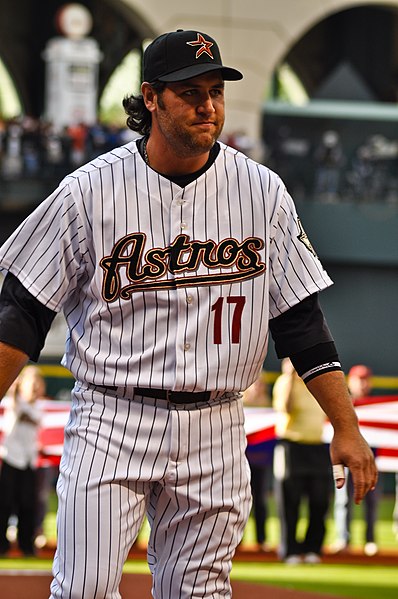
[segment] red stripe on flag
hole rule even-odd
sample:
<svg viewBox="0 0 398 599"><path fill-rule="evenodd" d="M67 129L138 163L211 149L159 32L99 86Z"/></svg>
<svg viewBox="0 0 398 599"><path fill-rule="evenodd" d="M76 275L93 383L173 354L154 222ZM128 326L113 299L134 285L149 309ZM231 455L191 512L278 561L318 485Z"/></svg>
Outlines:
<svg viewBox="0 0 398 599"><path fill-rule="evenodd" d="M384 421L380 422L380 421L365 420L359 419L359 422L360 426L367 427L377 428L379 429L398 430L398 422L388 422Z"/></svg>
<svg viewBox="0 0 398 599"><path fill-rule="evenodd" d="M274 426L263 430L248 434L247 437L248 444L251 445L257 444L275 439L275 427Z"/></svg>
<svg viewBox="0 0 398 599"><path fill-rule="evenodd" d="M390 396L373 396L365 397L355 400L355 407L369 405L376 405L382 403L390 403L398 401L398 395L392 395Z"/></svg>
<svg viewBox="0 0 398 599"><path fill-rule="evenodd" d="M49 428L44 428L40 430L39 435L39 442L40 446L62 445L64 441L64 429L61 427L53 427Z"/></svg>
<svg viewBox="0 0 398 599"><path fill-rule="evenodd" d="M377 457L382 457L380 456L387 457L398 457L398 449L390 448L377 448Z"/></svg>

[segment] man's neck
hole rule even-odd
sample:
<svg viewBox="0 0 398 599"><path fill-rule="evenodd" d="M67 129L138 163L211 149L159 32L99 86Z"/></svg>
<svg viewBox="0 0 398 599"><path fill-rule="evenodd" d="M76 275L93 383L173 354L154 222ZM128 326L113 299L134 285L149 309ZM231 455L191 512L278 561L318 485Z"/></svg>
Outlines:
<svg viewBox="0 0 398 599"><path fill-rule="evenodd" d="M161 174L169 177L174 176L182 176L191 174L200 170L208 161L210 152L208 151L194 156L186 157L177 155L171 147L164 148L150 137L144 140L144 156L145 160L150 167Z"/></svg>
<svg viewBox="0 0 398 599"><path fill-rule="evenodd" d="M211 166L217 157L220 150L220 145L216 142L215 144L208 154L208 158L202 167L190 173L176 174L159 173L181 187L184 187L196 179ZM139 151L145 162L155 170L153 166L149 162L149 160L145 150L145 143L146 139L140 138L137 143Z"/></svg>

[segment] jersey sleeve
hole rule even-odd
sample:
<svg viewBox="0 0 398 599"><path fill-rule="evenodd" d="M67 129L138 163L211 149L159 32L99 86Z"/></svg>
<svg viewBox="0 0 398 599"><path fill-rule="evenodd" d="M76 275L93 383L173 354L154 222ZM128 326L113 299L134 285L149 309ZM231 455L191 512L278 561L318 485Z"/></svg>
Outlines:
<svg viewBox="0 0 398 599"><path fill-rule="evenodd" d="M310 295L318 292L332 285L332 281L324 269L302 226L293 201L280 179L276 194L276 198L270 224L270 253L269 266L270 296L270 318L275 318Z"/></svg>
<svg viewBox="0 0 398 599"><path fill-rule="evenodd" d="M74 197L68 184L64 183L39 205L35 211L29 215L0 249L0 268L13 274L31 294L46 307L55 312L60 311L67 295L75 289L85 268L85 256L86 238L79 214L76 198Z"/></svg>

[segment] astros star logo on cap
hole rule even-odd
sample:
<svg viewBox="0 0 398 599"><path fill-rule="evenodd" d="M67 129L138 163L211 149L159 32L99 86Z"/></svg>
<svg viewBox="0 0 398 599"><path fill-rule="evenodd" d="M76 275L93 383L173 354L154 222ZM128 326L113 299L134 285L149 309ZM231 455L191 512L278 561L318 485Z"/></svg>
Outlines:
<svg viewBox="0 0 398 599"><path fill-rule="evenodd" d="M194 46L200 46L196 53L196 58L198 58L204 53L208 54L209 57L213 59L214 58L210 48L213 46L213 42L207 41L204 37L204 36L199 33L197 33L197 40L189 42L186 42L187 45Z"/></svg>

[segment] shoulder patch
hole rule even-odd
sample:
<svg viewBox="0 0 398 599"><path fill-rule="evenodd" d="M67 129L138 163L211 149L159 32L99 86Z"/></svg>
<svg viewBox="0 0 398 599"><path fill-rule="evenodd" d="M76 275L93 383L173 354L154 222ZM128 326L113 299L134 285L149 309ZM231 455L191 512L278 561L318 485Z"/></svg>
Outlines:
<svg viewBox="0 0 398 599"><path fill-rule="evenodd" d="M297 219L297 225L299 230L299 234L297 237L298 240L305 245L309 252L313 254L317 259L318 257L302 225L301 221L298 217Z"/></svg>

